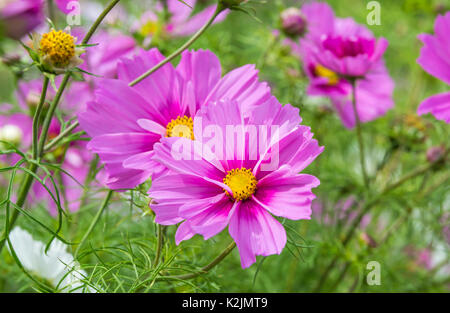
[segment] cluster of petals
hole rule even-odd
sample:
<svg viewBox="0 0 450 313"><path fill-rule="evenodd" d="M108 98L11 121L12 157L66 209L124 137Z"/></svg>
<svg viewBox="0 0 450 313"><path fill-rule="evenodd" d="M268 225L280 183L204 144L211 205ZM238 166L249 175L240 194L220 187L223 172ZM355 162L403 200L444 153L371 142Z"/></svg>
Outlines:
<svg viewBox="0 0 450 313"><path fill-rule="evenodd" d="M222 78L220 62L211 51L184 51L177 67L167 64L132 88L128 84L165 58L156 48L149 51L142 50L133 59L125 58L118 63L118 78L98 80L94 101L88 102L86 111L78 115L78 119L82 127L92 139L88 145L93 152L98 154L105 167L107 175L106 184L112 189L119 190L133 188L147 180L152 176L156 177L166 171L165 167L153 161L153 146L166 136L168 124L179 118L193 118L199 109L207 103L225 99L240 101L248 110L269 98L270 90L266 83L258 82L258 72L253 65L245 65L231 71Z"/></svg>
<svg viewBox="0 0 450 313"><path fill-rule="evenodd" d="M323 150L312 137L309 127L298 125L301 121L298 109L288 105L282 106L273 96L258 106L253 108L249 116L238 101L224 100L209 104L200 109L195 118L195 141L184 138L165 138L155 146L155 154L154 159L170 169L169 173L154 180L148 195L156 202L150 206L156 214L156 222L165 225L182 223L178 228L175 239L177 244L199 233L207 240L219 233L228 226L228 230L238 247L243 269L254 263L257 255L280 254L286 243L286 233L284 227L274 216L295 220L311 218L311 202L315 197L311 190L319 185L319 179L309 174L297 174L308 166ZM221 134L225 135L212 148L207 144L211 139L206 136L213 127L215 136ZM243 130L230 136L228 132L230 128ZM234 175L234 186L226 181L229 176ZM253 180L256 185L249 185L249 179ZM241 197L243 191L247 196Z"/></svg>

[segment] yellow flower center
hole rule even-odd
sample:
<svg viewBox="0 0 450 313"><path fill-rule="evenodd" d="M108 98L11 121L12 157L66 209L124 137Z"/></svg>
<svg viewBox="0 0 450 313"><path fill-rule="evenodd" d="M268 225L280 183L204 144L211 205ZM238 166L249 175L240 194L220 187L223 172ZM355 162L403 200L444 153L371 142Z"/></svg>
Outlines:
<svg viewBox="0 0 450 313"><path fill-rule="evenodd" d="M319 64L318 63L315 67L315 74L318 76L329 79L328 80L328 84L331 86L334 86L338 84L339 82L339 76L334 72L329 69L324 67Z"/></svg>
<svg viewBox="0 0 450 313"><path fill-rule="evenodd" d="M146 36L150 35L154 35L160 31L160 24L156 21L149 21L142 25L142 26L140 31L142 35Z"/></svg>
<svg viewBox="0 0 450 313"><path fill-rule="evenodd" d="M251 170L244 168L239 169L235 169L228 171L226 176L223 181L231 190L233 194L233 199L240 201L246 200L254 194L256 190L257 181ZM231 195L226 191L225 191L227 195Z"/></svg>
<svg viewBox="0 0 450 313"><path fill-rule="evenodd" d="M183 116L179 116L178 118L174 120L172 119L170 123L167 125L166 130L166 137L179 137L194 140L194 138L193 119L191 117Z"/></svg>
<svg viewBox="0 0 450 313"><path fill-rule="evenodd" d="M70 62L71 58L75 57L75 38L69 34L61 30L57 31L53 30L51 32L43 34L40 43L40 51L45 55L49 57L52 63L58 67L62 67L67 66Z"/></svg>

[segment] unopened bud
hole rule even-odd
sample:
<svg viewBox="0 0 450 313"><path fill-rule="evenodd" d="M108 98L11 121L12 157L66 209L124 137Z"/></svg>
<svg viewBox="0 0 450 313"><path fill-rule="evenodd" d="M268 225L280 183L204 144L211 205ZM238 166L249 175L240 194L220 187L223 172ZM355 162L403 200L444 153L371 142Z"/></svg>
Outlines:
<svg viewBox="0 0 450 313"><path fill-rule="evenodd" d="M306 19L301 10L293 7L284 10L281 14L281 28L284 33L288 36L293 37L297 37L301 36L305 33L306 29Z"/></svg>
<svg viewBox="0 0 450 313"><path fill-rule="evenodd" d="M443 157L443 156L445 152L445 147L443 146L436 146L429 148L426 153L426 157L429 162L432 163L436 162Z"/></svg>

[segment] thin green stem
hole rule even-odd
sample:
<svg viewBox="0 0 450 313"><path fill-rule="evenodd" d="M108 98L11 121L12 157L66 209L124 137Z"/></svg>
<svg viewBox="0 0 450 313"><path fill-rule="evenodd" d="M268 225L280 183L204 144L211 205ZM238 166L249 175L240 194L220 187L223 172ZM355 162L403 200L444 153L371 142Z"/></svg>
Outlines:
<svg viewBox="0 0 450 313"><path fill-rule="evenodd" d="M70 73L66 73L64 76L60 86L55 97L52 102L50 106L44 121L38 145L38 158L41 158L43 154L44 150L44 145L46 141L48 133L49 128L55 112L57 105L58 105L63 93L65 88L67 85L70 78Z"/></svg>
<svg viewBox="0 0 450 313"><path fill-rule="evenodd" d="M445 159L449 151L448 148L446 152L441 159L427 165L421 167L407 174L394 183L388 185L376 196L371 200L367 201L361 210L358 215L353 221L349 229L342 242L342 247L346 247L352 238L356 230L360 224L363 217L367 214L370 209L383 199L383 197L389 193L402 185L406 182L423 174L427 172L432 169L435 165ZM335 266L339 258L339 255L336 255L329 264L326 268L321 277L315 289L314 288L315 292L319 292L322 288L328 277L331 271Z"/></svg>
<svg viewBox="0 0 450 313"><path fill-rule="evenodd" d="M47 0L48 13L49 19L53 22L55 22L55 9L53 1L55 0Z"/></svg>
<svg viewBox="0 0 450 313"><path fill-rule="evenodd" d="M213 23L216 18L225 8L222 4L219 3L214 14L212 16L202 28L195 34L184 44L174 52L170 56L166 58L149 70L137 78L133 81L129 83L129 86L134 86L136 85L146 78L171 61L192 45L209 27Z"/></svg>
<svg viewBox="0 0 450 313"><path fill-rule="evenodd" d="M82 42L82 44L87 44L93 35L104 19L115 6L116 5L121 1L119 0L112 0L99 16L92 26L91 27L88 32L84 38Z"/></svg>
<svg viewBox="0 0 450 313"><path fill-rule="evenodd" d="M363 142L361 123L357 109L357 105L356 90L357 81L358 80L354 79L351 81L352 89L352 105L354 113L355 119L357 139L358 141L360 158L361 168L366 189L369 190L369 181L367 173L365 160L364 141Z"/></svg>
<svg viewBox="0 0 450 313"><path fill-rule="evenodd" d="M39 139L37 153L37 158L41 157L44 151L44 146L47 136L49 127L56 108L61 98L63 92L70 78L70 73L66 73L64 77L53 101L50 106L49 110L44 121L43 128ZM94 23L83 40L82 44L87 44L94 33L105 17L120 0L112 0L110 3L101 14ZM22 207L27 197L33 181L33 177L29 174L25 174L18 195L16 204L18 207ZM9 235L9 231L14 225L19 215L19 210L14 210L9 224L9 228L4 230L0 242L0 254L4 246L6 239ZM35 173L38 167L33 162L29 167L30 173Z"/></svg>
<svg viewBox="0 0 450 313"><path fill-rule="evenodd" d="M44 105L46 97L49 82L49 78L45 75L44 78L42 90L39 103L36 109L33 120L32 133L33 131L32 148L33 158L35 161L38 157L38 136L39 124L41 115Z"/></svg>
<svg viewBox="0 0 450 313"><path fill-rule="evenodd" d="M199 276L207 273L213 268L221 262L225 257L229 255L236 245L234 241L228 245L225 250L210 263L207 265L203 267L197 272L188 274L172 276L162 276L157 278L156 280L186 280L195 278Z"/></svg>
<svg viewBox="0 0 450 313"><path fill-rule="evenodd" d="M100 208L92 221L92 222L88 229L84 235L74 254L74 258L77 258L79 252L82 247L88 238L100 219L101 216L105 209L108 205L114 191L110 190L109 190L107 194L102 203Z"/></svg>
<svg viewBox="0 0 450 313"><path fill-rule="evenodd" d="M157 242L156 253L154 262L154 266L155 268L158 266L160 259L163 242L163 226L159 224L157 224Z"/></svg>
<svg viewBox="0 0 450 313"><path fill-rule="evenodd" d="M24 204L29 190L32 184L33 180L33 175L25 174L21 183L16 204L18 207L22 207ZM1 253L8 235L16 221L19 215L19 210L13 210L11 218L9 222L9 227L3 231L0 241L0 253ZM34 173L37 171L37 166L35 163L31 163L28 170Z"/></svg>
<svg viewBox="0 0 450 313"><path fill-rule="evenodd" d="M56 137L47 143L44 148L44 152L49 151L63 139L72 132L75 128L79 126L79 122L77 121L76 121L68 127Z"/></svg>

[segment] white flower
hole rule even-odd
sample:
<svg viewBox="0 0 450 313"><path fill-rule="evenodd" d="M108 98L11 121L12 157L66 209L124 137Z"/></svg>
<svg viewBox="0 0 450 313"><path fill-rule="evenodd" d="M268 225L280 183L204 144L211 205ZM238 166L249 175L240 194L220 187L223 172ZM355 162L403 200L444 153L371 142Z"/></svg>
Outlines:
<svg viewBox="0 0 450 313"><path fill-rule="evenodd" d="M45 243L34 240L28 232L16 226L10 233L9 237L14 250L18 258L25 269L33 274L49 281L54 287L63 292L95 292L95 290L87 286L81 281L88 276L83 270L79 269L79 264L74 259L72 255L66 251L67 246L60 241L55 239L50 246L45 255Z"/></svg>
<svg viewBox="0 0 450 313"><path fill-rule="evenodd" d="M18 126L11 124L7 124L1 127L0 128L0 140L8 142L12 144L16 145L20 143L23 136L23 132L22 131Z"/></svg>

